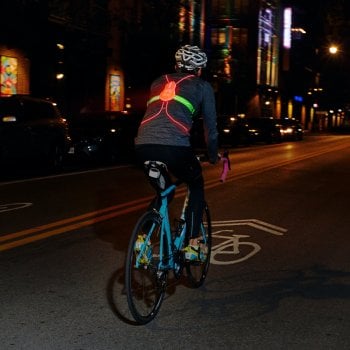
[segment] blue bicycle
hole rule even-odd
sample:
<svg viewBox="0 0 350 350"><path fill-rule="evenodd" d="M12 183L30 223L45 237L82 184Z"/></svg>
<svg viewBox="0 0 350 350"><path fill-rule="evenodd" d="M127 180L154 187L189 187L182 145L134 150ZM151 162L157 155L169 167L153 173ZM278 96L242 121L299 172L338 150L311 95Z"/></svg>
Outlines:
<svg viewBox="0 0 350 350"><path fill-rule="evenodd" d="M211 234L211 224L208 206L204 208L199 241L202 250L199 261L186 261L183 249L188 243L185 233L186 232L185 213L187 205L187 195L184 202L180 218L175 220L176 224L171 227L168 209L169 200L174 196L176 189L180 182L169 182L170 177L165 164L157 161L146 161L145 166L146 173L157 191L157 195L146 212L140 217L134 228L128 247L125 266L125 288L129 309L136 322L140 324L146 324L155 318L161 306L166 291L169 271L172 271L176 279L181 278L184 268L191 287L196 288L200 287L206 278L209 267L212 241Z"/></svg>

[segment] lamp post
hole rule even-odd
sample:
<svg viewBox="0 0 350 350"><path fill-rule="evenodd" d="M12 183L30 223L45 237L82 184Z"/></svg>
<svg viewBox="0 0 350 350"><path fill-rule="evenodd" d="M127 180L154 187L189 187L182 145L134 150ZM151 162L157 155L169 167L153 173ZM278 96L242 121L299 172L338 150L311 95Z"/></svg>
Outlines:
<svg viewBox="0 0 350 350"><path fill-rule="evenodd" d="M341 102L340 106L333 103L332 109L329 110L329 116L331 120L331 126L337 128L341 127L345 127L349 125L350 108L350 104L349 100L350 96L350 90L347 85L342 83L348 81L348 79L350 72L346 67L347 61L349 57L346 52L336 44L331 44L328 49L330 56L333 56L334 63L338 67L337 75L333 77L333 83L332 87L334 88L334 86L340 87L339 91L337 91L337 95L342 95Z"/></svg>
<svg viewBox="0 0 350 350"><path fill-rule="evenodd" d="M328 112L332 109L337 111L344 108L344 100L346 92L343 82L346 78L346 67L344 64L344 53L341 48L337 43L331 43L315 49L315 60L314 64L311 68L307 68L313 75L313 80L309 89L308 94L310 103L309 118L309 129L325 129L329 127L334 127L339 126L341 118L334 118L332 113Z"/></svg>

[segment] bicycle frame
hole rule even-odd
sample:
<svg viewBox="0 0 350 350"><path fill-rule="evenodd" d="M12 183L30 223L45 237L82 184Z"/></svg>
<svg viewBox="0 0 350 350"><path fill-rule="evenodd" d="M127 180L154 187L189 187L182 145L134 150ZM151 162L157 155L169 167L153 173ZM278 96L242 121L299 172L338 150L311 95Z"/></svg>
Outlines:
<svg viewBox="0 0 350 350"><path fill-rule="evenodd" d="M160 207L158 211L160 215L161 219L159 258L158 269L164 271L172 269L174 270L179 267L174 258L174 252L182 247L185 238L186 226L185 222L183 226L180 234L174 238L172 237L169 217L168 206L168 195L172 192L176 190L178 184L174 183L158 194L161 199L161 203ZM140 260L144 253L149 242L151 234L153 231L154 227L152 226L149 231L149 232L145 238L145 243L138 256L136 261L136 265L138 268L140 264L141 266ZM187 204L188 200L188 196L186 196L182 210L180 219L184 221L185 215L185 211Z"/></svg>

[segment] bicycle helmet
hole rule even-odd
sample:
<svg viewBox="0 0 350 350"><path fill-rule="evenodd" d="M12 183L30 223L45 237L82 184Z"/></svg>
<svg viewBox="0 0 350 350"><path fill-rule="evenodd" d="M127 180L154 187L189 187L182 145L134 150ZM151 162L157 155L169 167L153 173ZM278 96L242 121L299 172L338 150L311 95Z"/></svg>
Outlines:
<svg viewBox="0 0 350 350"><path fill-rule="evenodd" d="M205 53L199 48L197 46L185 45L180 48L175 54L175 58L177 67L181 69L189 70L190 71L205 67L207 62L207 57Z"/></svg>

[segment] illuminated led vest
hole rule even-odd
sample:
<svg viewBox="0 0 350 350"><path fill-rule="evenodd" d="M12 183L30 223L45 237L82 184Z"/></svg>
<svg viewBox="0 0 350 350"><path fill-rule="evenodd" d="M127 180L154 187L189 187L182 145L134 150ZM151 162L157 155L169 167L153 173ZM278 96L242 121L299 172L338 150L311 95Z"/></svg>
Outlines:
<svg viewBox="0 0 350 350"><path fill-rule="evenodd" d="M176 94L176 88L179 83L186 79L193 77L193 75L188 75L176 82L172 80L170 82L167 75L166 76L167 82L164 87L160 94L152 97L148 100L147 105L149 105L154 102L159 101L163 101L160 110L155 114L148 117L142 121L141 125L146 123L156 118L164 110L166 115L170 121L174 124L179 128L187 133L189 132L189 128L184 125L178 121L172 116L168 113L168 106L169 102L174 101L180 103L186 107L190 112L193 116L195 109L190 101L183 97Z"/></svg>

